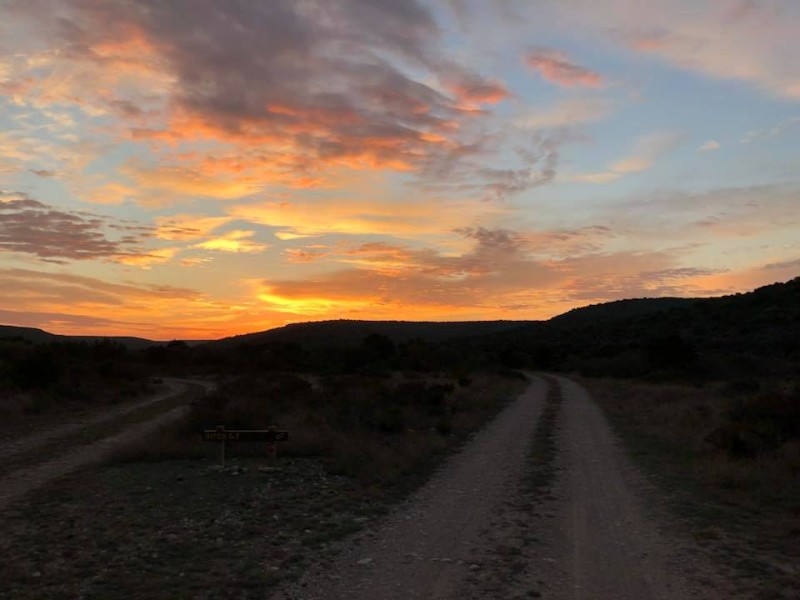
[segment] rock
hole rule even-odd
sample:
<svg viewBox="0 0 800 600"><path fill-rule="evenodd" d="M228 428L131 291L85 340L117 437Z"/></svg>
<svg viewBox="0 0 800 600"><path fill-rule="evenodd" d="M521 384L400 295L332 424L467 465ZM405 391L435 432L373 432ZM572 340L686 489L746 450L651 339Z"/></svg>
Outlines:
<svg viewBox="0 0 800 600"><path fill-rule="evenodd" d="M475 572L481 570L481 566L475 563L471 563L468 567L470 571Z"/></svg>
<svg viewBox="0 0 800 600"><path fill-rule="evenodd" d="M371 564L373 562L373 558L363 558L359 560L358 559L357 564L364 566Z"/></svg>

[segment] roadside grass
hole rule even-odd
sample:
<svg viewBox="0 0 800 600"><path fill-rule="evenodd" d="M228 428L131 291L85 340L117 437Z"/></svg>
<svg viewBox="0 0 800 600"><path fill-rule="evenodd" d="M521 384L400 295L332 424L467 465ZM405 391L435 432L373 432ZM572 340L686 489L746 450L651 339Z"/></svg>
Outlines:
<svg viewBox="0 0 800 600"><path fill-rule="evenodd" d="M621 380L581 379L604 411L633 456L668 500L669 507L686 525L690 533L698 543L716 556L721 564L732 568L731 575L749 577L753 598L787 598L796 592L800 576L800 390L796 383L786 381L709 383L701 387L678 384L653 384Z"/></svg>
<svg viewBox="0 0 800 600"><path fill-rule="evenodd" d="M289 441L280 444L279 452L282 457L320 457L331 474L353 477L366 484L392 485L414 474L433 457L460 443L521 391L525 385L515 372L500 375L493 373L475 373L467 383L444 375L428 376L388 374L381 376L355 375L318 377L313 379L292 373L272 374L268 377L241 377L220 385L218 392L194 403L185 417L154 434L118 450L112 462L159 461L177 459L213 459L218 450L216 443L203 443L200 437L202 430L224 425L228 429L260 429L272 426L289 431ZM267 444L249 443L227 443L229 455L267 458Z"/></svg>

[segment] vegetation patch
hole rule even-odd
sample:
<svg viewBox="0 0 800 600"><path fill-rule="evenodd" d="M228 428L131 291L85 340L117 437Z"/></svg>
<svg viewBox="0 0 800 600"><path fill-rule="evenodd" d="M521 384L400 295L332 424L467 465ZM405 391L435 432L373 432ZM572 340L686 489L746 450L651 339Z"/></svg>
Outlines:
<svg viewBox="0 0 800 600"><path fill-rule="evenodd" d="M289 431L289 441L280 445L279 454L288 457L319 457L332 474L350 476L368 484L396 484L417 473L431 458L458 444L484 423L521 390L523 385L520 379L487 373L474 373L469 384L464 385L444 375L394 374L389 376L355 375L314 376L292 373L274 373L267 376L243 375L221 384L217 392L196 402L183 419L152 436L120 450L114 460L128 462L191 458L214 458L217 445L199 442L201 431L221 425L228 429L264 429L272 426ZM269 451L265 443L227 443L229 454L237 456L266 457Z"/></svg>

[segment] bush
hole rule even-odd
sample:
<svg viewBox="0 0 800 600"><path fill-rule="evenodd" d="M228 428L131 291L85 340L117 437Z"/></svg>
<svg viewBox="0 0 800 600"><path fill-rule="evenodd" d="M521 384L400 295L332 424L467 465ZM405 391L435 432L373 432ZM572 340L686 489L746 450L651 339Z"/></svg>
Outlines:
<svg viewBox="0 0 800 600"><path fill-rule="evenodd" d="M733 458L755 457L776 450L787 443L800 438L800 394L795 390L790 391L766 393L735 400L726 414L726 421L709 436L708 441Z"/></svg>

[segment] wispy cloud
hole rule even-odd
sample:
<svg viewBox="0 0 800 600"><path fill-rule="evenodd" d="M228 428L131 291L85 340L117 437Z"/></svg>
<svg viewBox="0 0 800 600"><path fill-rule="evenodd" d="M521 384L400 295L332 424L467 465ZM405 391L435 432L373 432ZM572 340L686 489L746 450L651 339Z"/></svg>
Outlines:
<svg viewBox="0 0 800 600"><path fill-rule="evenodd" d="M635 0L610 0L599 3L559 3L556 10L571 26L593 31L604 30L635 51L661 59L679 68L717 78L746 82L774 96L792 100L800 99L800 68L793 58L796 50L798 7L793 1L778 0L766 2L730 1L696 3L689 0L659 0L650 4L648 10L641 10L641 4Z"/></svg>
<svg viewBox="0 0 800 600"><path fill-rule="evenodd" d="M587 87L594 88L604 86L604 80L600 74L571 61L565 52L550 48L540 47L528 51L523 58L526 64L541 75L545 79L550 82L563 87Z"/></svg>
<svg viewBox="0 0 800 600"><path fill-rule="evenodd" d="M571 97L550 105L531 108L527 108L524 115L518 118L517 122L520 126L535 129L544 128L575 127L584 124L602 120L610 116L614 109L614 103L608 99L593 97Z"/></svg>
<svg viewBox="0 0 800 600"><path fill-rule="evenodd" d="M698 146L698 151L703 152L714 151L720 149L722 145L718 141L714 140L710 140L702 144L699 148Z"/></svg>
<svg viewBox="0 0 800 600"><path fill-rule="evenodd" d="M256 293L264 304L274 310L311 315L329 314L335 310L377 318L397 310L417 318L440 318L446 315L466 315L477 309L499 317L525 311L543 316L555 314L580 301L598 301L645 295L687 295L698 291L692 278L707 274L706 270L683 267L680 252L604 252L594 242L609 235L607 228L588 228L582 231L529 233L479 227L462 229L457 232L472 244L464 253L451 255L432 250L413 250L402 246L381 244L366 245L342 252L344 263L356 266L327 273L312 279L283 280L269 279L258 283ZM574 248L569 258L548 256L549 242L560 242Z"/></svg>
<svg viewBox="0 0 800 600"><path fill-rule="evenodd" d="M637 141L630 156L618 161L611 166L611 171L622 174L642 172L652 167L657 160L678 145L684 137L684 133L669 131L651 134L643 137Z"/></svg>
<svg viewBox="0 0 800 600"><path fill-rule="evenodd" d="M773 127L766 129L757 129L748 131L742 139L740 143L745 144L771 139L782 135L791 127L800 124L800 116L795 116L781 121Z"/></svg>
<svg viewBox="0 0 800 600"><path fill-rule="evenodd" d="M607 171L574 174L567 176L567 180L585 183L603 184L612 182L627 174L640 173L649 169L662 157L679 145L685 138L685 133L674 131L665 131L650 134L640 137L635 143L629 155L611 164Z"/></svg>
<svg viewBox="0 0 800 600"><path fill-rule="evenodd" d="M9 252L15 252L33 255L45 261L62 263L67 261L101 259L116 260L125 259L129 261L135 257L144 258L150 256L142 247L143 241L152 234L149 228L121 222L89 212L59 209L19 193L0 192L0 249ZM110 233L116 229L116 236Z"/></svg>

